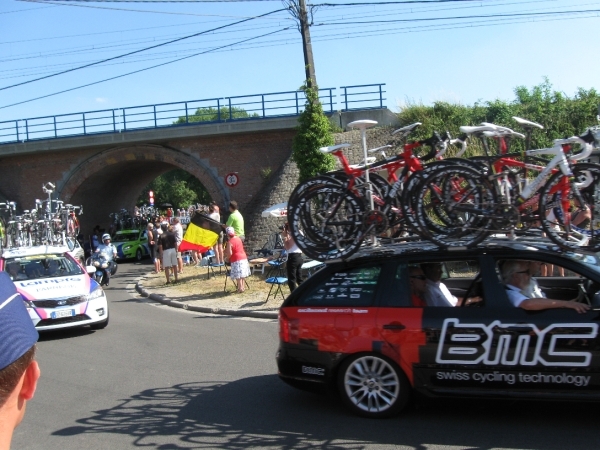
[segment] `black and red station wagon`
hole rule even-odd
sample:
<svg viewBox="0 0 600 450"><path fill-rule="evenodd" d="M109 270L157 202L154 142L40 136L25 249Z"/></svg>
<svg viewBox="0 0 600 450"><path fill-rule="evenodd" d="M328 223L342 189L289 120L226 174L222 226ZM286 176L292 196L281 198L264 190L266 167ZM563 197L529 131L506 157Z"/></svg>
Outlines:
<svg viewBox="0 0 600 450"><path fill-rule="evenodd" d="M305 282L285 300L279 312L280 344L276 359L281 379L294 387L309 389L317 385L338 389L345 404L357 414L369 417L386 417L401 411L413 392L433 396L599 400L600 396L600 342L598 335L600 316L600 259L594 253L562 252L542 239L528 241L496 239L482 244L477 248L443 250L426 243L404 243L361 251L346 261L333 262ZM539 274L533 274L546 298L580 302L591 306L587 312L579 313L572 309L525 310L510 303L501 275L503 264L510 260L542 262ZM410 290L409 273L427 263L441 263L443 284L457 300L457 306L415 306Z"/></svg>

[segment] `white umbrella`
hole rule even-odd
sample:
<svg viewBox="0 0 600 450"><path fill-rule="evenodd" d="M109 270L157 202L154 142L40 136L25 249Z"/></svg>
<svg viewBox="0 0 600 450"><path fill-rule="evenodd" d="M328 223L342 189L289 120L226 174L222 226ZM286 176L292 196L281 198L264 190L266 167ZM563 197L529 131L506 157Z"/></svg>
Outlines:
<svg viewBox="0 0 600 450"><path fill-rule="evenodd" d="M287 202L282 203L276 204L270 207L265 210L261 214L263 218L274 217L287 217Z"/></svg>

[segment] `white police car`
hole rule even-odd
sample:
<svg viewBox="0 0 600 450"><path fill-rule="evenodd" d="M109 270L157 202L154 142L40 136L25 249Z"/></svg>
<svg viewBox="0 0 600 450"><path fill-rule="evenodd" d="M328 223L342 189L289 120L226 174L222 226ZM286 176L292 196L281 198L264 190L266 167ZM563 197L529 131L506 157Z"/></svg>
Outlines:
<svg viewBox="0 0 600 450"><path fill-rule="evenodd" d="M95 280L91 279L82 265L72 257L68 247L36 246L5 250L0 259L0 270L7 272L24 300L30 316L37 330L48 330L89 325L93 329L101 329L106 327L109 321L108 304L104 291Z"/></svg>

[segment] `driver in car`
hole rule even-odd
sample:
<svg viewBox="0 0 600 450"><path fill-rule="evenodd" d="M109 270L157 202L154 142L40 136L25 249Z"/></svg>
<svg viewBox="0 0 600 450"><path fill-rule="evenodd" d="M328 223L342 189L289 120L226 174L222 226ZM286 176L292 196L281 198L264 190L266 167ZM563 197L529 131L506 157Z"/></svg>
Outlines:
<svg viewBox="0 0 600 450"><path fill-rule="evenodd" d="M587 305L574 301L569 301L557 300L545 298L544 294L539 290L535 293L543 297L533 297L533 292L530 292L530 283L532 275L532 269L530 261L516 260L507 260L502 266L502 277L509 300L513 306L522 308L528 310L541 310L557 308L568 308L576 310L579 313L585 313L591 308Z"/></svg>

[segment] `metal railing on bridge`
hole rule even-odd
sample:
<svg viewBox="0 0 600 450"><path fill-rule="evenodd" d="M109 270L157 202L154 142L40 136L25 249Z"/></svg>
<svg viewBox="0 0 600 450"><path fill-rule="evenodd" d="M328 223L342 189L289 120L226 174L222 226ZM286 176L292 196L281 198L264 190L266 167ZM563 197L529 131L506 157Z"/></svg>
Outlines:
<svg viewBox="0 0 600 450"><path fill-rule="evenodd" d="M106 133L124 132L134 130L248 120L253 120L300 115L304 108L306 99L303 91L281 92L197 100L130 107L33 118L0 122L0 145L19 142ZM384 84L372 84L340 87L343 93L338 103L335 88L319 89L319 98L326 114L339 110L343 111L384 108Z"/></svg>

